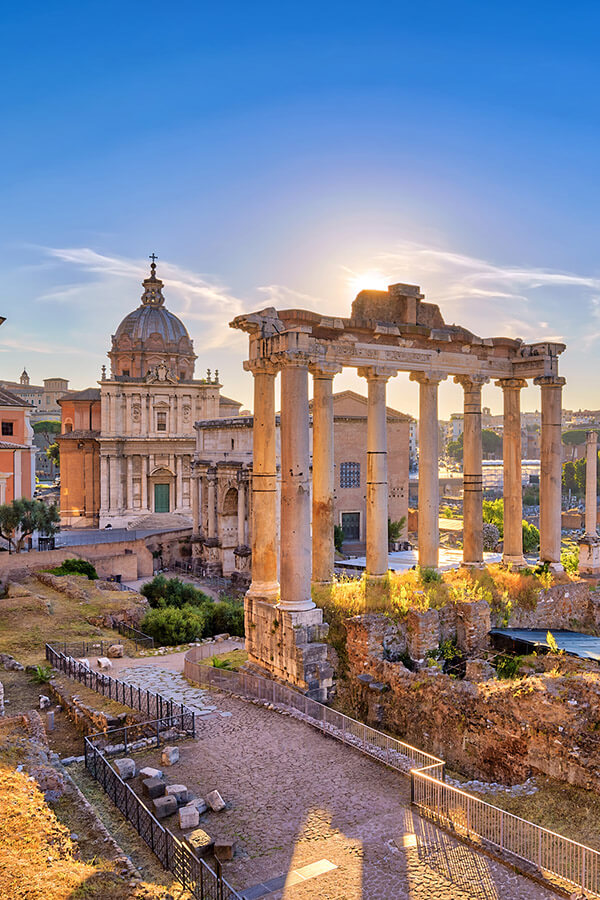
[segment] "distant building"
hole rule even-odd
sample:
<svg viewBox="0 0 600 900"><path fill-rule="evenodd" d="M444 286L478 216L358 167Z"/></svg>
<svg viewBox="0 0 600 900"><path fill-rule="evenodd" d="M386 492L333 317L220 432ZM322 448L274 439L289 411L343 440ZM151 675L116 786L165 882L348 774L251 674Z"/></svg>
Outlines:
<svg viewBox="0 0 600 900"><path fill-rule="evenodd" d="M0 380L0 387L5 388L31 406L31 423L34 424L45 419L59 421L61 417L61 411L58 400L68 393L69 383L67 379L55 377L44 379L42 385L31 384L29 376L25 368L18 381Z"/></svg>
<svg viewBox="0 0 600 900"><path fill-rule="evenodd" d="M30 421L31 409L30 405L14 394L0 387L0 503L9 503L21 497L32 498L35 486L35 450L33 446L33 432Z"/></svg>

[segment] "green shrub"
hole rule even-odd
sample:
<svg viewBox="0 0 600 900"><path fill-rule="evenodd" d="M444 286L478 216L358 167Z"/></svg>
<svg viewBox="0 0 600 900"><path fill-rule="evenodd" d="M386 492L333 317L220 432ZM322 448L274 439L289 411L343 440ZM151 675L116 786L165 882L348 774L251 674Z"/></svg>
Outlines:
<svg viewBox="0 0 600 900"><path fill-rule="evenodd" d="M338 553L342 553L343 544L344 540L343 528L339 525L334 525L334 543L335 549Z"/></svg>
<svg viewBox="0 0 600 900"><path fill-rule="evenodd" d="M497 675L499 679L513 679L519 677L519 672L523 657L521 656L514 656L498 655L493 662Z"/></svg>
<svg viewBox="0 0 600 900"><path fill-rule="evenodd" d="M35 670L32 676L32 681L38 684L43 684L47 683L51 680L52 676L52 669L50 666L42 665L36 665Z"/></svg>
<svg viewBox="0 0 600 900"><path fill-rule="evenodd" d="M192 585L184 582L177 578L166 579L163 575L159 575L142 586L141 593L148 601L151 608L159 608L161 599L166 605L181 608L188 604L202 607L206 604L211 604L212 600L203 592Z"/></svg>
<svg viewBox="0 0 600 900"><path fill-rule="evenodd" d="M94 580L98 579L98 575L94 566L86 560L75 558L70 558L64 560L60 566L51 570L51 573L59 576L73 574L87 576L89 580Z"/></svg>
<svg viewBox="0 0 600 900"><path fill-rule="evenodd" d="M231 669L231 661L227 659L223 659L216 656L211 657L211 666L222 669Z"/></svg>
<svg viewBox="0 0 600 900"><path fill-rule="evenodd" d="M569 544L561 550L561 562L565 571L569 574L578 574L579 558L579 549L577 545L573 543L574 544Z"/></svg>
<svg viewBox="0 0 600 900"><path fill-rule="evenodd" d="M534 525L529 523L525 520L522 521L523 541L523 553L532 553L538 550L540 543L540 530Z"/></svg>
<svg viewBox="0 0 600 900"><path fill-rule="evenodd" d="M180 609L176 607L165 605L161 608L150 609L146 614L140 626L142 631L152 636L159 645L176 645L188 643L201 637L205 628L206 621L203 610L198 607L189 604Z"/></svg>
<svg viewBox="0 0 600 900"><path fill-rule="evenodd" d="M206 617L204 636L213 636L217 634L226 633L243 637L245 633L244 628L244 606L242 602L231 600L226 600L208 604L203 608L203 612Z"/></svg>
<svg viewBox="0 0 600 900"><path fill-rule="evenodd" d="M434 568L429 568L425 567L419 569L419 575L421 583L424 584L441 583L443 580L443 575Z"/></svg>
<svg viewBox="0 0 600 900"><path fill-rule="evenodd" d="M394 521L388 518L388 542L395 542L400 540L406 524L406 516L402 516L400 520Z"/></svg>

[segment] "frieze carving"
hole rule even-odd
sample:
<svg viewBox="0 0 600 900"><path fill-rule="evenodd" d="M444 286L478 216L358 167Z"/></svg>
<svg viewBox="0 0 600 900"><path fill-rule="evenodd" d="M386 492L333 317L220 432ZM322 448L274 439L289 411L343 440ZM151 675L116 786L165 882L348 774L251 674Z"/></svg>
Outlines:
<svg viewBox="0 0 600 900"><path fill-rule="evenodd" d="M141 417L141 407L138 405L134 405L132 408L132 421L136 423L140 421Z"/></svg>

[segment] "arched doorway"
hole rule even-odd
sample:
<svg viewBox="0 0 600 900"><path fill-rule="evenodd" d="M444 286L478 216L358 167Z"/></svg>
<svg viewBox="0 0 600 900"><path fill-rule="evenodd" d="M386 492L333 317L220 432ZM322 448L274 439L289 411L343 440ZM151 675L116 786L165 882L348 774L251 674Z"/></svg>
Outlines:
<svg viewBox="0 0 600 900"><path fill-rule="evenodd" d="M238 545L237 532L237 515L238 493L237 489L231 486L226 489L221 506L221 514L219 518L219 534L222 550L223 570L223 574L227 575L234 571L235 567L234 548Z"/></svg>

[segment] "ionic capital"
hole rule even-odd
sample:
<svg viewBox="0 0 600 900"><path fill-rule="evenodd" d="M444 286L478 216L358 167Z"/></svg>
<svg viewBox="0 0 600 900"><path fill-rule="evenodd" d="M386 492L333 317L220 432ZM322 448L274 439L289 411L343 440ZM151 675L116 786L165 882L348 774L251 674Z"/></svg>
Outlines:
<svg viewBox="0 0 600 900"><path fill-rule="evenodd" d="M340 364L325 362L315 362L309 365L309 370L315 379L323 379L332 380L336 374L341 373L343 368Z"/></svg>
<svg viewBox="0 0 600 900"><path fill-rule="evenodd" d="M520 378L502 378L495 382L495 385L503 390L519 390L527 387L527 380Z"/></svg>
<svg viewBox="0 0 600 900"><path fill-rule="evenodd" d="M553 375L548 375L544 376L539 376L534 379L534 385L542 387L547 387L562 388L566 382L566 378Z"/></svg>
<svg viewBox="0 0 600 900"><path fill-rule="evenodd" d="M447 374L439 371L430 371L426 372L411 372L409 376L409 380L420 383L420 384L433 385L437 386L442 381L448 377Z"/></svg>
<svg viewBox="0 0 600 900"><path fill-rule="evenodd" d="M392 377L395 377L398 373L398 369L381 366L368 366L366 367L359 367L357 370L358 375L367 379L367 381L379 381L385 383Z"/></svg>
<svg viewBox="0 0 600 900"><path fill-rule="evenodd" d="M480 391L484 384L488 383L490 379L488 376L481 374L464 374L460 375L455 375L453 380L455 384L461 385L465 391Z"/></svg>
<svg viewBox="0 0 600 900"><path fill-rule="evenodd" d="M253 375L264 374L276 376L279 369L278 363L267 357L265 358L257 358L244 361L243 366L245 371L250 371Z"/></svg>

